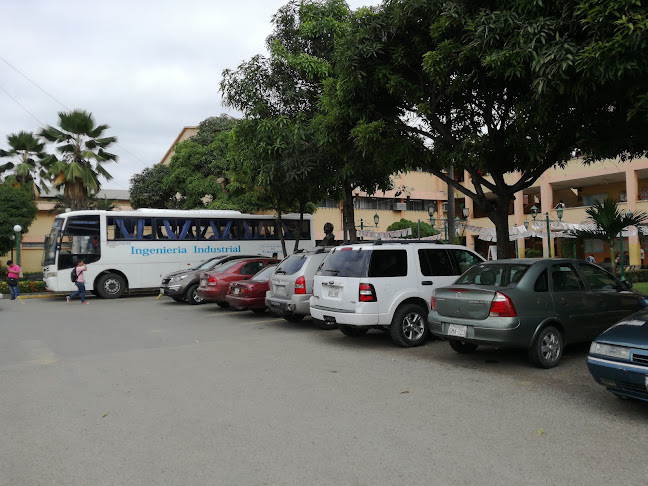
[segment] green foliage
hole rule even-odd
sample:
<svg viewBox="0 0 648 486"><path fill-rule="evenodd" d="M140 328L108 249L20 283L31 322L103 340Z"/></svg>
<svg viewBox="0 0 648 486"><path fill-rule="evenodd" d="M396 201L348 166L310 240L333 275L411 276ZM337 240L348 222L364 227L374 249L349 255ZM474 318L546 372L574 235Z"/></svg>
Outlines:
<svg viewBox="0 0 648 486"><path fill-rule="evenodd" d="M420 237L424 237L433 236L439 234L439 231L434 228L428 223L424 221L416 222L408 220L403 218L399 221L391 224L387 229L387 231L401 230L404 229L411 228L412 232L411 236L405 237L408 239L414 239L418 238L419 234L419 223L420 225Z"/></svg>
<svg viewBox="0 0 648 486"><path fill-rule="evenodd" d="M47 160L49 170L55 177L54 186L64 186L64 196L69 200L71 210L88 208L88 197L101 189L100 177L111 181L112 177L104 168L102 164L117 160L117 156L106 150L109 146L117 141L116 137L106 137L102 134L110 127L106 125L96 125L91 114L83 110L74 110L70 112L59 112L59 128L48 126L40 132L40 136L57 145L58 157L52 154Z"/></svg>
<svg viewBox="0 0 648 486"><path fill-rule="evenodd" d="M26 233L37 215L37 207L28 191L8 185L0 185L0 255L4 255L16 246L16 242L10 238L15 235L13 228L18 223L22 228L22 234Z"/></svg>
<svg viewBox="0 0 648 486"><path fill-rule="evenodd" d="M575 230L568 232L575 238L569 242L574 245L576 241L581 241L587 239L594 239L603 241L609 245L610 249L612 270L615 271L615 251L617 240L621 232L626 228L630 226L637 226L648 220L648 213L641 211L633 213L622 213L616 201L610 198L608 198L601 203L597 201L591 206L586 209L586 211L591 228Z"/></svg>
<svg viewBox="0 0 648 486"><path fill-rule="evenodd" d="M640 270L628 270L624 271L624 275L626 280L634 283L644 282L648 282L648 269L642 269ZM648 287L643 291L640 287L639 290L645 293L648 293Z"/></svg>
<svg viewBox="0 0 648 486"><path fill-rule="evenodd" d="M0 158L7 158L11 160L0 165L0 174L5 173L9 173L5 176L4 183L23 186L33 195L38 188L46 192L50 192L46 182L51 178L48 169L48 160L47 155L44 151L44 143L39 140L33 133L22 131L16 134L11 134L6 137L10 148L8 151L0 149Z"/></svg>
<svg viewBox="0 0 648 486"><path fill-rule="evenodd" d="M42 292L46 291L46 285L42 280L38 281L22 279L18 281L18 288L21 294L25 293L29 293ZM10 292L9 287L6 280L0 280L0 294L9 294Z"/></svg>
<svg viewBox="0 0 648 486"><path fill-rule="evenodd" d="M141 173L133 175L130 180L130 185L129 189L131 206L135 209L140 208L168 208L172 203L172 199L176 192L164 181L170 175L170 166L157 164L155 166L144 169Z"/></svg>

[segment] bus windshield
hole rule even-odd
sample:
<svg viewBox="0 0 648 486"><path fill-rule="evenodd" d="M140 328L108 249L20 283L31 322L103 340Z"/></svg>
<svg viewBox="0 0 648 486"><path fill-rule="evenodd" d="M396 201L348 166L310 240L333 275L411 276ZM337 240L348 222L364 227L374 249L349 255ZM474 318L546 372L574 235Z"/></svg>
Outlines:
<svg viewBox="0 0 648 486"><path fill-rule="evenodd" d="M54 265L56 261L56 253L61 232L64 220L60 218L56 218L50 233L45 239L42 266Z"/></svg>

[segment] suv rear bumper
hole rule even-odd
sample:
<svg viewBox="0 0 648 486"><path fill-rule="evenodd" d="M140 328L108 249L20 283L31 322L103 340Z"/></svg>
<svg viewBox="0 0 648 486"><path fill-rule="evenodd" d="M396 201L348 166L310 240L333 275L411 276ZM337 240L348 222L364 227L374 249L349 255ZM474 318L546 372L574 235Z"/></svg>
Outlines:
<svg viewBox="0 0 648 486"><path fill-rule="evenodd" d="M362 327L365 326L374 326L379 325L380 318L380 314L369 314L367 313L357 314L353 311L345 311L310 305L310 313L313 318L325 321L333 320L338 324Z"/></svg>
<svg viewBox="0 0 648 486"><path fill-rule="evenodd" d="M305 294L303 295L295 295L290 298L281 298L276 296L266 297L265 303L270 311L280 314L285 314L310 315L310 294Z"/></svg>

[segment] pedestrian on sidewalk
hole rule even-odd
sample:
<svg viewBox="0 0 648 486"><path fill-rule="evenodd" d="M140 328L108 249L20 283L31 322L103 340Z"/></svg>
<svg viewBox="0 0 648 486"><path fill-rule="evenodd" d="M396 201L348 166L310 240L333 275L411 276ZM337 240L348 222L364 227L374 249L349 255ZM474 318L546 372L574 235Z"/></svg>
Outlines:
<svg viewBox="0 0 648 486"><path fill-rule="evenodd" d="M7 282L10 290L11 300L16 300L20 294L18 286L18 279L21 271L20 267L11 260L7 261Z"/></svg>
<svg viewBox="0 0 648 486"><path fill-rule="evenodd" d="M77 290L68 296L66 298L67 303L70 303L71 299L79 295L82 304L89 304L86 300L85 293L85 284L84 273L87 269L87 268L82 260L78 260L77 267L73 270L76 272L77 278L74 284L77 286Z"/></svg>

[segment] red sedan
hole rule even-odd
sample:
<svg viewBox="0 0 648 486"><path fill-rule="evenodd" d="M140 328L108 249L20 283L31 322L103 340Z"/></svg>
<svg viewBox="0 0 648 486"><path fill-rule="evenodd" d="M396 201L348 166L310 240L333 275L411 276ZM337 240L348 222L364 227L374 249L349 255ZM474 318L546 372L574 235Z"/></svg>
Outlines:
<svg viewBox="0 0 648 486"><path fill-rule="evenodd" d="M244 281L235 281L230 284L229 292L226 296L226 301L234 308L245 310L251 310L256 313L263 313L266 309L265 301L266 293L269 289L269 280L276 268L276 265L269 265L255 275L250 280Z"/></svg>
<svg viewBox="0 0 648 486"><path fill-rule="evenodd" d="M216 266L211 271L200 274L200 284L196 294L207 302L215 302L222 307L228 307L229 305L225 297L229 289L229 284L234 281L241 280L248 280L262 269L271 264L279 263L279 260L270 258L259 257L257 258L249 258L229 261Z"/></svg>

